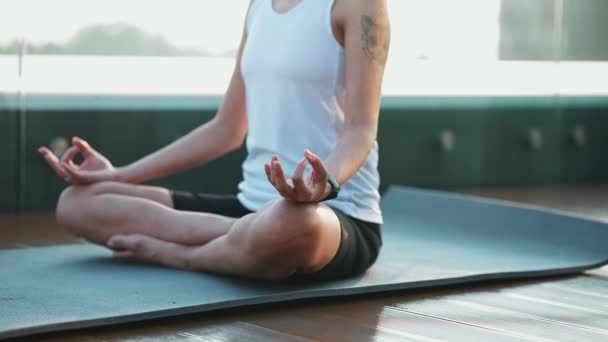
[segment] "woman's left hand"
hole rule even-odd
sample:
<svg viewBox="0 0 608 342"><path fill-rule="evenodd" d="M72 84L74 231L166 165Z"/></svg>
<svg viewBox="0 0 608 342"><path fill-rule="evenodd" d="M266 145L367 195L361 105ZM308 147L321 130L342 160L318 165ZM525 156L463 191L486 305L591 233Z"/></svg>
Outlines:
<svg viewBox="0 0 608 342"><path fill-rule="evenodd" d="M293 177L289 180L285 178L284 172L278 156L273 156L271 162L264 165L266 174L269 181L285 199L296 202L307 203L316 203L325 199L331 191L331 187L328 182L328 171L321 159L307 149L304 153L304 159L298 164L294 173ZM304 179L304 172L309 162L313 169L305 181Z"/></svg>

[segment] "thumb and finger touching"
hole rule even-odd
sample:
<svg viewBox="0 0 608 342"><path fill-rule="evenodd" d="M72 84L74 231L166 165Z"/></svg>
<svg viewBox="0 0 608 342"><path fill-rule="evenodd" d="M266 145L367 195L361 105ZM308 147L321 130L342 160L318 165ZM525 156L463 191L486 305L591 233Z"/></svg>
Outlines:
<svg viewBox="0 0 608 342"><path fill-rule="evenodd" d="M97 152L84 140L78 137L73 137L72 142L73 145L68 148L60 159L50 150L44 146L40 147L38 151L57 175L74 184L88 184L100 181L113 179L115 175L111 172L113 168L110 162ZM84 161L79 165L74 162L74 158L79 154L83 155Z"/></svg>
<svg viewBox="0 0 608 342"><path fill-rule="evenodd" d="M96 152L85 140L84 140L78 137L73 137L72 142L78 149L85 159L86 158L87 158L97 153Z"/></svg>
<svg viewBox="0 0 608 342"><path fill-rule="evenodd" d="M326 183L328 171L323 162L319 157L308 150L304 151L304 159L297 164L292 177L290 181L286 179L283 169L278 156L273 156L271 162L264 164L264 169L268 180L277 190L282 196L288 199L303 201L308 201L313 200L322 195L326 188ZM312 171L309 176L305 180L305 172L309 163L312 167Z"/></svg>
<svg viewBox="0 0 608 342"><path fill-rule="evenodd" d="M319 177L319 180L326 180L328 173L328 172L325 166L322 161L319 157L308 150L305 151L305 156L313 168L314 173L315 171L315 176Z"/></svg>
<svg viewBox="0 0 608 342"><path fill-rule="evenodd" d="M61 162L63 162L67 163L71 165L75 165L75 162L74 164L73 160L79 152L79 149L75 146L71 146L63 155L61 159Z"/></svg>

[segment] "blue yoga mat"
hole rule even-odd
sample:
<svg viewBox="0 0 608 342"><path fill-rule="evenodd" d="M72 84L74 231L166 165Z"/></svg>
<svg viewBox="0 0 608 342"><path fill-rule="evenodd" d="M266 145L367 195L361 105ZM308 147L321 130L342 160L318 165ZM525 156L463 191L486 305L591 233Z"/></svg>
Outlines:
<svg viewBox="0 0 608 342"><path fill-rule="evenodd" d="M0 338L32 335L38 333L114 324L263 303L283 302L297 299L354 295L501 279L532 277L571 273L608 264L608 227L603 223L540 209L444 193L393 187L383 197L381 205L385 216L384 245L377 263L364 275L339 281L306 283L275 283L189 272L147 265L127 264L112 260L109 250L93 245L69 245L0 251Z"/></svg>

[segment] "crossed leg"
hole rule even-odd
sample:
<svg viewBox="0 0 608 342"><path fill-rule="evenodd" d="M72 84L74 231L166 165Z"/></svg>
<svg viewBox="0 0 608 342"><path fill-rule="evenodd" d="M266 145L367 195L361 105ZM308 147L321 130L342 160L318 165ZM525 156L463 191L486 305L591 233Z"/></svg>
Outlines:
<svg viewBox="0 0 608 342"><path fill-rule="evenodd" d="M86 186L73 186L66 189L60 197L57 208L57 219L74 234L114 249L116 256L198 271L225 273L268 279L282 279L297 271L313 272L322 268L335 256L340 240L340 224L334 212L324 204L298 204L281 199L273 201L257 212L238 219L212 214L173 210L171 197L166 189L109 182L104 182Z"/></svg>

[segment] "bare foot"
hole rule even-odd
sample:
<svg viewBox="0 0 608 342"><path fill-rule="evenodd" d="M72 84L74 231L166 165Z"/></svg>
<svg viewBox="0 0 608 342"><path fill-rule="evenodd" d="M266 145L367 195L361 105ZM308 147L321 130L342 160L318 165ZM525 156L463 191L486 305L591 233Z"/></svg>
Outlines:
<svg viewBox="0 0 608 342"><path fill-rule="evenodd" d="M182 245L158 239L147 235L139 234L132 234L128 235L116 235L110 238L107 244L113 251L113 257L117 259L140 262L160 264L166 266L185 269L190 269L190 255L196 247Z"/></svg>

